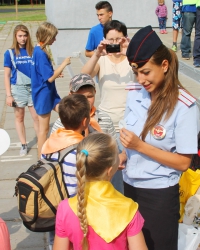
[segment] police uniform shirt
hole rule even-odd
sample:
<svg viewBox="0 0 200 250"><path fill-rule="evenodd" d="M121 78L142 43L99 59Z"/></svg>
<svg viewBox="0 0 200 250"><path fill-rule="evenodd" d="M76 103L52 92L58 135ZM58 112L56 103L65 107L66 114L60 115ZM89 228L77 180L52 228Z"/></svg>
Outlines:
<svg viewBox="0 0 200 250"><path fill-rule="evenodd" d="M193 103L188 107L186 104L179 100L177 103L171 116L167 121L161 120L160 124L166 129L166 134L164 138L160 140L154 138L149 131L145 139L145 142L153 146L166 151L183 154L197 154L197 137L199 130L199 111L195 103ZM127 159L126 167L123 171L124 181L129 184L135 187L146 188L164 188L176 185L179 180L181 172L167 166L161 164L150 158L149 157L134 150L126 149ZM151 103L150 94L141 86L139 91L137 87L136 90L129 91L127 101L125 115L126 129L127 129L133 132L138 136L140 135L144 126L147 117L147 113Z"/></svg>

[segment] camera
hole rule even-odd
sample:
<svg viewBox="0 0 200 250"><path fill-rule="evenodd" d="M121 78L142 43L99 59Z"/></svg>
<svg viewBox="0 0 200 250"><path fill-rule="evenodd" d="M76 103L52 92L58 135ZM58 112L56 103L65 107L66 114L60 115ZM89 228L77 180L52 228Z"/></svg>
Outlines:
<svg viewBox="0 0 200 250"><path fill-rule="evenodd" d="M106 47L106 52L109 53L115 53L120 52L120 44L107 44Z"/></svg>

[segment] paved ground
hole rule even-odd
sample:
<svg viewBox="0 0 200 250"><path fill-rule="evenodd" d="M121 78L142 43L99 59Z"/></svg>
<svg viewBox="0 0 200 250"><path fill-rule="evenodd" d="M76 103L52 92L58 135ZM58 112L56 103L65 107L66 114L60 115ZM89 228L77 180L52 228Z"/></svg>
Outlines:
<svg viewBox="0 0 200 250"><path fill-rule="evenodd" d="M10 22L6 24L0 24L0 102L0 128L4 128L9 134L11 138L11 145L8 151L2 156L0 156L0 217L6 221L9 229L11 240L12 250L21 250L25 249L34 250L43 250L48 249L47 244L47 233L34 233L27 230L22 224L17 209L17 201L16 197L13 197L15 184L15 180L21 172L25 171L30 165L36 161L37 150L36 145L36 139L31 118L28 112L26 114L26 125L27 139L30 150L27 156L23 157L18 156L20 147L20 143L18 139L14 124L14 117L12 108L6 106L5 101L5 95L3 75L3 56L5 51L11 46L12 40L12 31L16 24L15 23ZM192 60L186 61L182 61L180 55L180 50L177 54L180 60L180 79L183 84L192 94L198 98L200 97L200 69L194 69L192 65ZM59 93L63 98L68 92L68 84L71 77L75 74L79 73L83 64L86 59L81 54L80 58L72 58L72 64L64 70L65 78L57 80L57 88ZM34 40L34 44L36 43L35 36L35 32L40 22L27 22L26 24L31 32L32 37ZM162 40L167 46L171 47L172 36L172 32L170 29L168 35L160 35ZM51 124L57 117L57 113L52 113ZM99 102L99 93L97 93L96 102L97 106ZM129 31L129 36L132 37L132 31ZM194 35L193 34L192 39L193 41Z"/></svg>

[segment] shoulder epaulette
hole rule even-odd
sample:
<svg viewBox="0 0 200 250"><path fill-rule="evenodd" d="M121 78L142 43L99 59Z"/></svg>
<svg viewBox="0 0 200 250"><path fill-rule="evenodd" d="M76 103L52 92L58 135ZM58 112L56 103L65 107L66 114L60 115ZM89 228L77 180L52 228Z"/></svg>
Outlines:
<svg viewBox="0 0 200 250"><path fill-rule="evenodd" d="M130 82L126 84L125 90L141 90L142 88L142 86L138 83Z"/></svg>
<svg viewBox="0 0 200 250"><path fill-rule="evenodd" d="M179 89L179 95L178 97L179 101L183 102L186 106L190 107L196 100L197 99L183 89Z"/></svg>

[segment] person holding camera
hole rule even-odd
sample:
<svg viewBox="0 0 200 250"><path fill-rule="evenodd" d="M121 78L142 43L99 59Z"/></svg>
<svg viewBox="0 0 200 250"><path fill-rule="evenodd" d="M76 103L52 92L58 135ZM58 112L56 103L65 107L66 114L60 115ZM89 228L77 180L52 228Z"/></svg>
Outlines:
<svg viewBox="0 0 200 250"><path fill-rule="evenodd" d="M19 139L21 143L20 156L25 156L28 151L26 140L26 136L24 120L25 114L25 107L28 106L31 115L34 123L34 128L37 136L38 134L39 124L38 117L34 108L32 99L31 90L30 68L32 60L31 58L32 56L33 48L28 28L24 25L20 24L15 27L13 33L13 43L10 49L5 52L4 57L4 79L6 94L6 104L11 107L14 107L15 121L15 125L18 135Z"/></svg>
<svg viewBox="0 0 200 250"><path fill-rule="evenodd" d="M121 21L113 20L105 24L104 29L104 34L105 40L101 41L93 55L87 62L83 67L81 72L91 75L93 78L96 74L99 79L99 86L101 98L100 101L99 110L108 114L112 118L113 123L119 139L119 121L123 119L125 110L126 98L128 92L129 91L125 90L127 83L131 82L135 80L133 75L132 70L125 55L120 54L120 47L119 43L121 40L121 38L127 37L127 27ZM122 193L123 193L123 184L122 175L121 171L117 171L112 182L116 189ZM118 138L118 146L121 153L122 147L121 143ZM116 177L116 183L114 182Z"/></svg>

